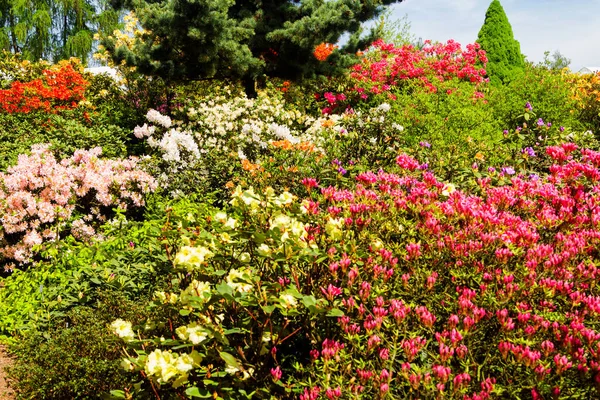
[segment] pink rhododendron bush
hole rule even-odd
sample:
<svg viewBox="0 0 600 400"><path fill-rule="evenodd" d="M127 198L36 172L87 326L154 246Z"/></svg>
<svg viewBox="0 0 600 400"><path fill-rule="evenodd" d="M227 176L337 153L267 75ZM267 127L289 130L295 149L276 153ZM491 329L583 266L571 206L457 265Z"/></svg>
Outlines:
<svg viewBox="0 0 600 400"><path fill-rule="evenodd" d="M568 143L544 149L553 162L546 174L531 176L514 175L507 186L495 186L484 176L479 181L480 195L465 193L438 179L407 154L396 157L396 170L359 173L346 188L322 185L316 177L301 180L306 192L301 199L287 192L236 187L226 209L178 223L184 242L170 254L173 286L154 294L153 317L136 325L120 318L111 325L113 332L128 344L123 366L144 378L146 391L178 393L180 397L242 398L246 396L308 399L391 398L447 398L476 399L499 398L596 398L600 381L600 295L597 288L600 209L600 153Z"/></svg>
<svg viewBox="0 0 600 400"><path fill-rule="evenodd" d="M328 102L322 113L329 113L347 107L353 107L375 96L384 94L389 99L396 100L398 92L408 88L414 81L432 94L442 88L450 94L456 90L457 82L466 82L473 83L473 89L485 82L487 57L479 44L468 44L464 50L458 41L450 40L446 44L427 41L421 49L409 44L399 47L377 39L362 56L359 63L351 67L346 90L339 93L325 92L322 97ZM475 99L483 97L483 93L476 90L472 94Z"/></svg>
<svg viewBox="0 0 600 400"><path fill-rule="evenodd" d="M67 232L80 239L89 239L96 235L95 226L105 221L115 207L125 210L132 207L140 207L144 205L144 195L153 191L156 187L155 179L140 169L136 157L122 160L100 159L102 149L78 150L72 157L58 161L45 145L37 145L32 148L32 155L20 155L17 165L8 168L7 173L0 173L0 205L1 209L0 252L5 269L13 269L15 264L20 265L30 262L36 246L48 241L55 241Z"/></svg>

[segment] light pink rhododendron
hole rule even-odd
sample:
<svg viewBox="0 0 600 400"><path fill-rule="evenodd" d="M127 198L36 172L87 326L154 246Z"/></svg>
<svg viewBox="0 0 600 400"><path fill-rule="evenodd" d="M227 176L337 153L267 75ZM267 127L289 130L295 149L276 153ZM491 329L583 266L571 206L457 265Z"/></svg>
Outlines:
<svg viewBox="0 0 600 400"><path fill-rule="evenodd" d="M119 160L100 159L101 148L86 150L77 150L73 156L58 162L45 144L32 147L32 155L19 155L17 165L10 167L6 173L0 173L0 209L2 229L0 231L0 256L5 259L11 259L20 264L27 263L32 255L32 247L49 240L56 240L58 236L69 224L75 213L85 215L71 222L72 233L77 237L88 238L95 234L92 221L105 221L106 216L101 209L117 207L125 210L129 207L140 207L144 205L143 195L156 189L156 183L152 177L138 168L138 160L134 158Z"/></svg>

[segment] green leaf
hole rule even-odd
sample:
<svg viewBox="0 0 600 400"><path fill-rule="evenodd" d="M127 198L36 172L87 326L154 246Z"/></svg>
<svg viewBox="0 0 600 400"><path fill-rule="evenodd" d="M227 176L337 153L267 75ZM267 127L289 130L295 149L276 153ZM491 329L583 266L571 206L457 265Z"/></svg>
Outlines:
<svg viewBox="0 0 600 400"><path fill-rule="evenodd" d="M185 309L181 309L179 312L180 315L182 316L186 316L190 314L192 312L189 310Z"/></svg>
<svg viewBox="0 0 600 400"><path fill-rule="evenodd" d="M113 397L114 398L125 398L125 394L124 391L120 390L111 390L110 393Z"/></svg>
<svg viewBox="0 0 600 400"><path fill-rule="evenodd" d="M221 284L216 285L216 289L218 293L222 295L224 297L231 300L233 299L233 291L231 287L224 282L219 283Z"/></svg>
<svg viewBox="0 0 600 400"><path fill-rule="evenodd" d="M336 308L332 308L326 315L326 316L333 317L340 317L344 316L344 312L341 310Z"/></svg>
<svg viewBox="0 0 600 400"><path fill-rule="evenodd" d="M311 295L307 296L304 296L301 300L305 307L309 308L312 306L316 306L317 302L315 297Z"/></svg>
<svg viewBox="0 0 600 400"><path fill-rule="evenodd" d="M208 398L212 397L209 391L204 389L201 391L196 387L191 387L187 389L186 388L185 394L191 397Z"/></svg>
<svg viewBox="0 0 600 400"><path fill-rule="evenodd" d="M238 362L234 356L229 353L225 352L219 352L219 354L221 358L229 366L240 369L240 366Z"/></svg>
<svg viewBox="0 0 600 400"><path fill-rule="evenodd" d="M275 310L276 306L274 305L270 305L268 306L264 306L262 307L263 311L267 314L270 314Z"/></svg>

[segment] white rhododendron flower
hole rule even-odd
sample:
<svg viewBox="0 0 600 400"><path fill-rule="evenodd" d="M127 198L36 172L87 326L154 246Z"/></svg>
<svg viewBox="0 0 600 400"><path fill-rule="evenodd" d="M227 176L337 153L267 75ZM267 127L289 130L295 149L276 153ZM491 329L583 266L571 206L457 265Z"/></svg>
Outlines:
<svg viewBox="0 0 600 400"><path fill-rule="evenodd" d="M155 131L156 127L154 126L148 126L146 123L142 126L136 126L134 129L134 134L137 138L141 139L144 137L148 137L152 136Z"/></svg>
<svg viewBox="0 0 600 400"><path fill-rule="evenodd" d="M377 110L382 112L387 113L391 108L390 104L386 103L381 103L377 108Z"/></svg>
<svg viewBox="0 0 600 400"><path fill-rule="evenodd" d="M147 355L144 370L147 376L156 379L158 383L167 383L173 379L186 380L189 372L195 368L200 366L201 358L200 354L195 351L189 354L179 354L168 351L164 351L157 349Z"/></svg>
<svg viewBox="0 0 600 400"><path fill-rule="evenodd" d="M222 211L218 211L214 216L215 221L217 221L221 223L225 223L227 220L227 213Z"/></svg>
<svg viewBox="0 0 600 400"><path fill-rule="evenodd" d="M176 333L181 340L185 340L190 342L195 345L199 344L203 342L209 338L209 331L204 328L200 325L195 322L181 327L176 329Z"/></svg>
<svg viewBox="0 0 600 400"><path fill-rule="evenodd" d="M116 319L111 325L113 332L126 341L130 341L135 339L135 334L133 331L131 322L125 321L121 319Z"/></svg>
<svg viewBox="0 0 600 400"><path fill-rule="evenodd" d="M232 375L240 371L239 368L235 367L236 366L227 365L225 369L225 372Z"/></svg>
<svg viewBox="0 0 600 400"><path fill-rule="evenodd" d="M258 254L264 257L271 255L271 250L269 246L267 244L263 243L257 249Z"/></svg>
<svg viewBox="0 0 600 400"><path fill-rule="evenodd" d="M162 115L161 113L153 109L150 109L147 113L146 117L149 122L159 125L167 129L171 127L172 122L169 116Z"/></svg>
<svg viewBox="0 0 600 400"><path fill-rule="evenodd" d="M210 300L211 294L211 286L209 282L199 281L194 279L186 289L182 291L180 297L181 303L185 304L189 304L192 297L197 297L205 301Z"/></svg>
<svg viewBox="0 0 600 400"><path fill-rule="evenodd" d="M193 160L197 160L200 156L200 152L197 144L189 133L179 131L175 129L170 129L163 137L157 145L163 152L163 159L166 161L179 163L184 161L181 156L181 150L187 151Z"/></svg>
<svg viewBox="0 0 600 400"><path fill-rule="evenodd" d="M235 269L231 269L228 275L225 280L228 286L229 286L234 290L240 292L247 292L252 291L253 285L244 281L244 275L251 275L250 269L240 269L242 270Z"/></svg>
<svg viewBox="0 0 600 400"><path fill-rule="evenodd" d="M298 303L297 304L297 299L292 295L288 293L285 293L281 295L280 298L288 308L292 308L296 306Z"/></svg>
<svg viewBox="0 0 600 400"><path fill-rule="evenodd" d="M457 190L454 184L448 183L446 184L445 184L442 190L442 195L447 196L448 196Z"/></svg>
<svg viewBox="0 0 600 400"><path fill-rule="evenodd" d="M175 265L180 265L186 267L190 271L197 269L210 258L215 254L207 248L202 246L192 247L194 246L183 246L176 255L174 261Z"/></svg>
<svg viewBox="0 0 600 400"><path fill-rule="evenodd" d="M261 207L260 196L257 195L252 187L244 191L243 192L242 188L238 185L232 194L232 199L229 203L234 206L239 206L243 203L247 206L254 212L258 211Z"/></svg>

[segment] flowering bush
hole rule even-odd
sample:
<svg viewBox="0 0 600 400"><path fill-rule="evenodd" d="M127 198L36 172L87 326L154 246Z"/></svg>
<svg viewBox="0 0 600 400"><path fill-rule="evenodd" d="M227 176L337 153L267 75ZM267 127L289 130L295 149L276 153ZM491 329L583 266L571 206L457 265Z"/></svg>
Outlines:
<svg viewBox="0 0 600 400"><path fill-rule="evenodd" d="M300 202L292 194L236 188L228 209L206 217L207 223L195 226L191 220L184 232L184 244L171 257L175 271L181 271L178 289L157 293L155 305L181 317L150 336L134 326L135 340L124 321L115 322L116 332L139 350L126 361L127 369L144 371L156 389L162 385L182 394L242 397L244 393L293 393L303 399L357 396L373 398L442 397L465 398L581 396L594 398L600 367L595 360L600 336L597 331L595 287L598 207L595 192L600 176L600 154L567 142L544 150L554 161L547 176L514 176L509 185L495 187L487 177L480 180L481 196L469 195L423 171L418 161L404 153L396 158L398 173L359 173L350 189L321 186L317 178L302 180L308 196Z"/></svg>
<svg viewBox="0 0 600 400"><path fill-rule="evenodd" d="M296 110L287 107L284 101L277 97L271 97L264 93L256 99L248 99L244 94L236 97L218 96L185 109L185 121L173 120L155 110L149 110L146 116L149 123L134 128L134 135L140 139L146 139L149 146L158 150L161 159L160 168L164 175L159 176L161 186L173 190L194 191L205 187L202 182L209 182L209 190L220 188L233 176L231 168L245 166L260 162L269 155L272 143L285 141L295 145L311 142L316 138L309 132L304 132L303 124L309 121L308 117ZM187 187L192 176L202 181L194 183L194 188Z"/></svg>
<svg viewBox="0 0 600 400"><path fill-rule="evenodd" d="M88 83L83 77L80 72L76 71L70 63L66 62L50 69L45 69L42 73L43 77L27 82L13 81L9 89L0 89L0 104L4 112L13 113L27 113L36 110L51 111L55 111L63 109L69 109L77 107L79 102L84 99L84 93Z"/></svg>
<svg viewBox="0 0 600 400"><path fill-rule="evenodd" d="M118 293L137 304L135 313L125 314L110 301L102 317L89 312L91 330L64 330L64 342L102 327L102 333L94 336L114 372L116 348L125 348L121 365L125 379L115 381L111 395L122 398L375 398L597 398L600 385L597 276L600 160L597 141L576 122L578 108L564 77L531 68L519 81L502 88L487 87L484 77L485 55L474 44L463 51L456 42L396 47L378 41L344 79L297 84L273 81L253 100L214 83L184 86L168 95L135 99L115 85L105 89L101 79L93 81L87 123L120 124L122 129L134 128L126 148L153 154L144 160L100 160L99 150L79 151L60 162L44 147L34 147L32 156L21 155L17 166L0 175L1 249L7 268L36 259L38 267L13 274L0 283L0 333L11 334L27 325L27 336L41 340L61 328L85 305L101 309L102 296ZM72 393L80 387L107 389L99 368L83 372L72 391L58 392L71 379L64 374L48 390L37 384L60 368L37 357L33 376L22 363L23 393ZM72 148L68 116L82 112L76 109L31 120L32 128L65 127L64 148ZM144 212L145 222L136 224L110 208L140 208L144 195L159 186L164 189ZM314 53L323 68L334 67L335 47L323 43ZM68 354L70 366L89 362L53 341L54 354ZM29 121L29 114L4 114L6 121ZM37 351L37 342L31 340L22 355ZM15 79L0 76L6 91ZM135 38L116 32L123 44ZM135 19L128 18L128 29L135 30ZM99 365L103 356L98 352L92 362ZM27 128L14 128L11 139ZM147 80L154 90L163 84ZM139 108L147 115L139 124ZM185 106L172 101L185 98Z"/></svg>
<svg viewBox="0 0 600 400"><path fill-rule="evenodd" d="M0 88L5 89L10 88L11 83L15 81L26 82L32 81L43 76L43 71L54 66L46 60L40 60L36 62L32 62L26 59L22 59L21 55L2 50L0 53ZM68 61L75 69L79 69L81 67L81 63L77 58L72 58Z"/></svg>
<svg viewBox="0 0 600 400"><path fill-rule="evenodd" d="M565 72L562 75L570 85L571 95L577 106L576 109L578 116L587 123L591 124L591 128L597 131L600 126L599 112L600 106L600 74L580 74Z"/></svg>
<svg viewBox="0 0 600 400"><path fill-rule="evenodd" d="M259 195L251 189L244 190L238 187L232 196L230 213L218 211L199 219L177 222L185 229L184 244L175 252L170 252L174 270L184 272L177 287L156 293L153 307L173 316L171 329L158 321L151 323L149 331L164 335L170 339L140 342L138 335L146 336L133 327L136 338L132 337L127 321L116 321L111 328L138 351L123 363L129 370L142 370L152 383L153 390L159 391L161 385L191 396L215 392L234 398L253 392L262 397L269 393L285 394L290 391L281 386L277 377L279 360L285 363L286 352L305 341L297 329L300 317L299 308L302 301L314 308L315 296L302 296L294 286L290 284L291 274L302 273L292 260L312 259L318 249L306 230L301 206L295 197L286 191L278 195L271 190ZM285 259L291 260L288 266L280 261ZM252 310L251 318L242 310ZM277 349L287 349L279 357ZM305 277L298 275L303 282Z"/></svg>
<svg viewBox="0 0 600 400"><path fill-rule="evenodd" d="M57 240L67 227L75 237L86 239L95 236L94 223L105 221L113 206L125 210L129 207L140 207L144 205L143 195L156 189L156 183L151 176L137 168L138 160L133 158L122 160L109 160L99 159L102 149L79 150L71 157L58 162L45 145L33 146L31 156L21 155L17 165L9 168L7 172L0 174L0 198L2 210L2 228L0 232L0 253L7 269L13 269L14 263L23 264L31 261L32 249L46 241Z"/></svg>
<svg viewBox="0 0 600 400"><path fill-rule="evenodd" d="M517 76L508 84L502 87L491 87L486 93L485 99L489 102L495 117L504 124L501 130L508 128L513 128L522 123L523 104L530 102L534 106L537 117L554 124L568 127L575 131L585 131L592 128L581 117L578 111L577 103L572 94L573 85L569 82L568 75L558 71L554 71L539 65L529 63L525 65L524 73Z"/></svg>
<svg viewBox="0 0 600 400"><path fill-rule="evenodd" d="M404 79L420 79L430 89L435 90L435 79L440 82L454 77L476 83L483 83L486 71L477 65L486 65L487 59L484 52L477 43L467 45L466 51L463 51L460 44L452 40L444 44L427 41L421 50L411 45L405 45L399 48L380 40L373 43L360 64L355 65L350 76L361 82L371 83L380 85L367 88L373 93L384 90L383 85L396 86Z"/></svg>
<svg viewBox="0 0 600 400"><path fill-rule="evenodd" d="M344 389L344 393L376 398L387 396L402 398L414 396L433 398L441 396L476 398L514 397L595 396L594 380L599 370L594 358L597 334L594 313L589 307L596 295L587 269L595 263L594 244L598 236L594 220L594 205L589 203L599 172L594 150L581 150L582 162L575 159L576 145L566 144L545 149L555 162L547 179L516 177L509 186L491 187L487 178L479 182L485 190L482 197L470 196L436 180L429 172L419 172L419 163L410 157L398 156L397 163L405 172L399 175L382 173L359 175L357 188L352 191L324 188L325 202L318 207L330 221L338 220L338 228L328 230L338 242L330 262L330 282L323 290L326 299L335 303L345 313L337 320L344 334L323 339L322 345L314 349L315 376L321 383L305 391L302 398L316 398L315 393Z"/></svg>
<svg viewBox="0 0 600 400"><path fill-rule="evenodd" d="M367 100L371 96L383 93L395 101L395 94L390 90L404 87L406 82L414 81L418 82L433 92L437 92L439 83L454 79L470 82L477 84L485 82L485 69L479 66L487 62L484 51L480 49L478 44L469 44L464 52L460 44L452 40L444 44L427 41L422 50L408 44L398 48L391 44L386 44L382 40L378 40L362 55L361 62L351 67L349 91L336 94L327 91L323 96L329 105L322 110L325 114L341 107L352 106L356 103ZM483 93L475 92L477 96L483 97Z"/></svg>

